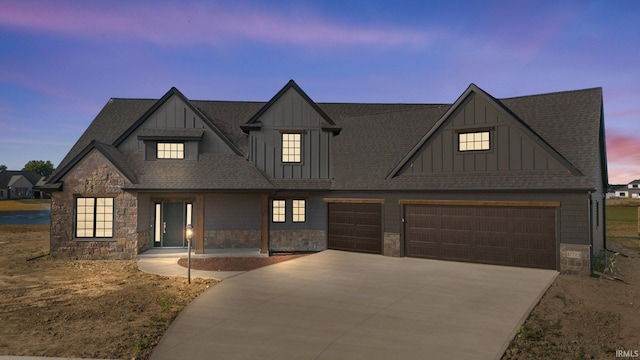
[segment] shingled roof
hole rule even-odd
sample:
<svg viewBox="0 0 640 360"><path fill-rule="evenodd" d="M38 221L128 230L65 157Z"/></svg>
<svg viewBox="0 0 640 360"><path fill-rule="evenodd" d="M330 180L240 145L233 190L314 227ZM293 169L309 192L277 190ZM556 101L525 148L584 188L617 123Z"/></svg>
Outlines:
<svg viewBox="0 0 640 360"><path fill-rule="evenodd" d="M159 101L151 99L111 99L105 106L63 160L52 178L57 182L89 147L98 145L101 151L109 153L123 172L133 179L130 189L231 189L301 189L366 190L463 190L532 189L591 189L596 187L595 179L606 181L606 163L599 162L604 151L602 104L602 89L588 89L494 100L521 121L579 171L579 175L565 172L534 172L530 171L459 174L405 174L389 177L390 173L451 108L453 104L374 104L352 103L316 103L318 109L342 131L332 139L332 180L297 182L270 179L247 160L248 138L243 132L243 126L270 103L264 102L217 101L186 100L238 150L241 154L202 154L197 162L174 163L142 161L140 157L126 157L113 145ZM163 136L162 132L150 131L144 136ZM185 182L178 173L189 174L189 181ZM184 136L198 136L186 132Z"/></svg>

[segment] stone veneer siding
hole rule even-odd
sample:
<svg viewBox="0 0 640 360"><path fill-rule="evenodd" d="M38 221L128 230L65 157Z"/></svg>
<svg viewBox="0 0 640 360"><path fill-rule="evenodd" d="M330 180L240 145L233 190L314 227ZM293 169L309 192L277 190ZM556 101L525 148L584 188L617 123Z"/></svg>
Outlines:
<svg viewBox="0 0 640 360"><path fill-rule="evenodd" d="M560 265L561 273L566 274L588 276L591 274L591 266L590 245L560 244Z"/></svg>
<svg viewBox="0 0 640 360"><path fill-rule="evenodd" d="M138 244L137 221L137 197L133 194L121 191L126 181L102 154L93 150L70 171L63 178L63 191L52 193L51 238L51 254L52 258L83 259L134 259L141 249ZM90 197L114 197L114 238L102 239L75 239L74 227L75 215L74 217L75 196ZM144 233L139 236L143 240L140 245L143 249L149 245L149 235Z"/></svg>
<svg viewBox="0 0 640 360"><path fill-rule="evenodd" d="M270 239L269 250L274 252L319 251L326 249L326 234L324 230L295 229L297 230L270 230Z"/></svg>
<svg viewBox="0 0 640 360"><path fill-rule="evenodd" d="M384 232L384 240L383 244L384 246L383 251L383 255L386 256L396 257L400 257L400 234L396 233Z"/></svg>
<svg viewBox="0 0 640 360"><path fill-rule="evenodd" d="M260 248L260 230L205 230L204 245L204 249L239 248Z"/></svg>

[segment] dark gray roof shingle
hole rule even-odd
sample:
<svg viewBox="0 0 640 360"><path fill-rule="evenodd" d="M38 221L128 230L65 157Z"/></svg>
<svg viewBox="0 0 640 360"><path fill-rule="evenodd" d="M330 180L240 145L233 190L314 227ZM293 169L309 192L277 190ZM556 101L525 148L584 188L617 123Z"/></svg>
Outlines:
<svg viewBox="0 0 640 360"><path fill-rule="evenodd" d="M60 164L59 172L95 140L101 143L101 150L109 154L136 182L129 188L162 189L284 189L438 190L541 189L593 189L599 172L600 133L602 109L602 89L590 89L495 100L521 120L584 175L578 176L562 172L526 172L422 175L410 174L387 178L390 172L450 108L451 104L396 104L320 103L316 104L343 130L332 138L332 180L296 181L282 181L269 179L242 156L237 154L202 154L197 162L145 161L127 156L111 145L158 101L149 99L111 99L105 106ZM240 127L265 106L266 102L216 101L190 100L191 104L199 111L234 145L245 155L248 151L248 139Z"/></svg>

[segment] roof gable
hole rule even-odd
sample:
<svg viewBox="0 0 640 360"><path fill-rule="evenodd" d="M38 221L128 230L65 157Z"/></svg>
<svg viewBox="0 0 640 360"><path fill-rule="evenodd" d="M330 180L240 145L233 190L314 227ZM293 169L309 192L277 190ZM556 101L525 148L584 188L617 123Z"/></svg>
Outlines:
<svg viewBox="0 0 640 360"><path fill-rule="evenodd" d="M545 170L556 170L565 171L575 175L581 175L580 171L535 132L522 120L499 101L472 83L449 109L389 173L387 177L389 179L405 173L428 173L506 171L524 170L528 171ZM490 149L485 151L459 151L459 133L488 132L490 137Z"/></svg>
<svg viewBox="0 0 640 360"><path fill-rule="evenodd" d="M62 168L59 169L48 181L49 184L57 183L83 159L93 150L100 152L114 167L119 172L128 180L132 183L138 182L137 181L135 174L128 165L125 157L118 149L113 146L99 142L94 140L81 151Z"/></svg>
<svg viewBox="0 0 640 360"><path fill-rule="evenodd" d="M252 130L257 130L261 128L266 118L269 122L269 112L277 113L278 119L290 119L289 121L285 120L285 125L292 125L295 127L307 125L307 126L322 127L323 129L330 130L336 134L340 132L340 128L335 123L296 83L291 79L279 92L243 125L241 127L244 132L247 133ZM282 106L286 104L296 104L297 101L300 106ZM307 123L294 124L296 121L303 121Z"/></svg>
<svg viewBox="0 0 640 360"><path fill-rule="evenodd" d="M198 129L207 128L213 131L216 137L231 151L239 155L243 155L239 148L231 141L174 86L168 92L151 107L112 143L117 148L133 137L135 141L135 135L138 131L142 137L146 137L149 131L160 129L164 129L163 138L171 138L171 131L175 132L176 139L183 139L185 129Z"/></svg>

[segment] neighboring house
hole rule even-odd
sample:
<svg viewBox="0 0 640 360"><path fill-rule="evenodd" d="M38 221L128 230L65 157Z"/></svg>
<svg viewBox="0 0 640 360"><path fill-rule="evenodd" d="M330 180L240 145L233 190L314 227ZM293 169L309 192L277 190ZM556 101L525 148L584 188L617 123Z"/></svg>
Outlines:
<svg viewBox="0 0 640 360"><path fill-rule="evenodd" d="M35 193L34 188L41 180L43 177L35 173L28 171L14 171L4 170L0 172L0 200L15 199L29 199L33 198Z"/></svg>
<svg viewBox="0 0 640 360"><path fill-rule="evenodd" d="M610 185L607 195L608 198L640 198L640 180L635 180L627 184L621 185Z"/></svg>
<svg viewBox="0 0 640 360"><path fill-rule="evenodd" d="M174 87L159 99L110 99L47 182L52 195L51 255L58 258L131 258L150 248L185 246L184 227L193 223L196 253L212 252L222 248L258 248L264 253L337 249L379 254L553 269L571 273L589 273L592 258L605 248L603 200L608 182L605 149L602 92L600 88L500 99L496 99L472 83L453 104L384 104L316 103L292 80L268 102L212 101L189 100Z"/></svg>

